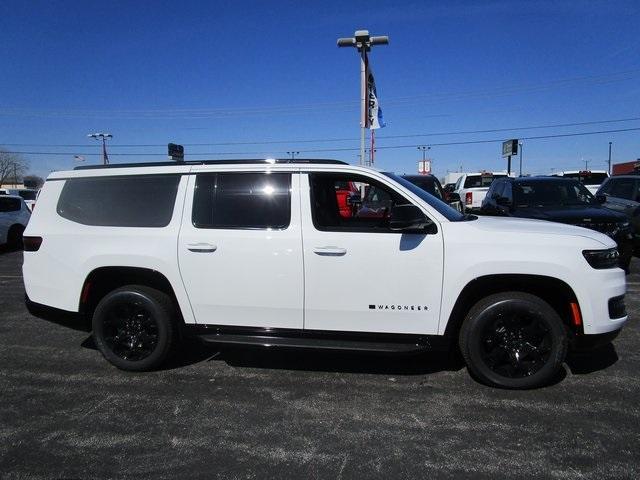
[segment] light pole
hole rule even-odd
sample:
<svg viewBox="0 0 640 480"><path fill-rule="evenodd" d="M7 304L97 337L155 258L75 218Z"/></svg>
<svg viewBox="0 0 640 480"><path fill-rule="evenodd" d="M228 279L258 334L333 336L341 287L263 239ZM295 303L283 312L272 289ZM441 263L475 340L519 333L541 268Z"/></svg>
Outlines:
<svg viewBox="0 0 640 480"><path fill-rule="evenodd" d="M612 142L609 142L608 145L609 146L608 153L608 172L610 176L611 174L611 160L612 146Z"/></svg>
<svg viewBox="0 0 640 480"><path fill-rule="evenodd" d="M522 177L522 167L523 147L523 143L521 142L519 142L519 150L520 148L519 157L519 176Z"/></svg>
<svg viewBox="0 0 640 480"><path fill-rule="evenodd" d="M100 139L102 140L103 160L103 164L105 165L109 164L109 161L106 149L106 139L110 139L114 136L108 133L94 133L92 134L88 134L87 137L96 139L96 140Z"/></svg>
<svg viewBox="0 0 640 480"><path fill-rule="evenodd" d="M425 161L426 159L426 152L431 148L430 146L420 145L416 147L418 148L417 149L422 151L422 160Z"/></svg>
<svg viewBox="0 0 640 480"><path fill-rule="evenodd" d="M298 151L287 151L287 155L289 155L291 156L291 160L294 160L295 156L300 154L300 152Z"/></svg>
<svg viewBox="0 0 640 480"><path fill-rule="evenodd" d="M362 166L365 161L365 131L367 124L367 100L366 95L367 87L366 68L367 54L373 45L385 45L389 43L389 36L370 36L368 30L359 30L354 33L354 37L344 38L337 39L337 47L355 47L360 54L361 60L361 130L360 153L360 162Z"/></svg>

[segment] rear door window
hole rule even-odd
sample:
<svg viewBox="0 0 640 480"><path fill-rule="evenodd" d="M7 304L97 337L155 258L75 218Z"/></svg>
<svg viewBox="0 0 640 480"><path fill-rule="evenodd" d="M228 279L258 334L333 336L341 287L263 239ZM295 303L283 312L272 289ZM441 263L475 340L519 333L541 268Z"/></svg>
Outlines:
<svg viewBox="0 0 640 480"><path fill-rule="evenodd" d="M204 173L197 175L193 204L192 221L196 228L239 229L284 229L289 226L291 214L291 173Z"/></svg>
<svg viewBox="0 0 640 480"><path fill-rule="evenodd" d="M623 178L611 180L607 187L608 192L610 196L629 200L637 200L636 184L636 180L632 178Z"/></svg>

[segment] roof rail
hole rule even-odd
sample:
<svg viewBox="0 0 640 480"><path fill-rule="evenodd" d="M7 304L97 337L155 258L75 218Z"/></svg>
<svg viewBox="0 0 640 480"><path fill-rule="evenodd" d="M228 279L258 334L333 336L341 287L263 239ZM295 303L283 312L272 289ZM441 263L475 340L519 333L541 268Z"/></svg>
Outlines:
<svg viewBox="0 0 640 480"><path fill-rule="evenodd" d="M88 165L76 166L74 170L102 169L119 168L148 167L169 166L198 165L223 165L227 164L232 165L259 164L325 164L348 165L348 163L343 161L327 159L234 159L227 160L215 160L187 161L177 162L173 161L153 162L127 163L119 163L103 165Z"/></svg>

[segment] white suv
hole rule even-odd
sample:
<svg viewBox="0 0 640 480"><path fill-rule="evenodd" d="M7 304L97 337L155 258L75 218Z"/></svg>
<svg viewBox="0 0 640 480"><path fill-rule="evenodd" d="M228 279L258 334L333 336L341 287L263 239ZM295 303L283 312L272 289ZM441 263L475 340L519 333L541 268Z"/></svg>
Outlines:
<svg viewBox="0 0 640 480"><path fill-rule="evenodd" d="M23 271L29 307L39 315L63 311L79 313L91 321L96 344L108 361L127 371L155 369L165 360L182 334L198 334L203 340L217 343L405 352L446 348L457 343L472 375L488 384L510 388L529 388L547 383L561 366L569 346L609 342L628 319L624 308L625 273L617 267L616 244L607 236L584 228L533 220L465 216L398 176L334 161L213 161L175 164L114 165L51 173L41 192L36 209L26 231ZM342 205L339 188L351 181L364 195Z"/></svg>
<svg viewBox="0 0 640 480"><path fill-rule="evenodd" d="M22 236L30 218L30 211L22 198L18 196L8 195L0 195L0 246L8 245L10 249L22 246Z"/></svg>

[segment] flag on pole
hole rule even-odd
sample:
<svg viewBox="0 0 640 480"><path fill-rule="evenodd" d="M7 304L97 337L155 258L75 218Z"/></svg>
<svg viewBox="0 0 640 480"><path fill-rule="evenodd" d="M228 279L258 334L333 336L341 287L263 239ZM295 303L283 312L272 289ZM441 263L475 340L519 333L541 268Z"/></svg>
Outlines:
<svg viewBox="0 0 640 480"><path fill-rule="evenodd" d="M367 122L366 127L372 130L385 127L385 124L383 118L382 110L379 103L373 72L368 60L368 56L365 56L365 62L367 81Z"/></svg>

